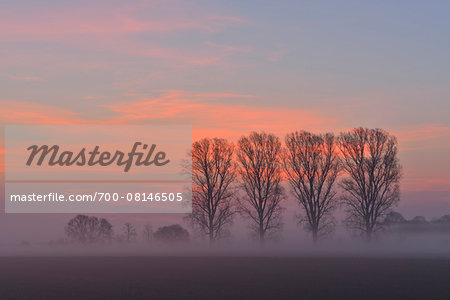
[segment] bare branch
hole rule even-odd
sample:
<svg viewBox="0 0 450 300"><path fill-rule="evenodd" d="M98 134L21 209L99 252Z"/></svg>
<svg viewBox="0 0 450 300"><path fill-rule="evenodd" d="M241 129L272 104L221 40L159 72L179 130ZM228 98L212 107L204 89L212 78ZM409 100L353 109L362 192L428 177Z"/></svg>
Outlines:
<svg viewBox="0 0 450 300"><path fill-rule="evenodd" d="M343 158L343 167L348 176L341 182L341 186L345 192L343 200L347 207L347 225L351 228L362 231L370 240L371 235L382 228L381 219L399 202L399 183L401 176L401 168L397 155L398 151L396 138L385 131L380 129L376 129L356 128L350 132L342 133L339 138L339 145Z"/></svg>
<svg viewBox="0 0 450 300"><path fill-rule="evenodd" d="M242 137L238 143L238 150L237 155L240 166L239 171L245 196L239 199L240 212L250 218L251 222L251 227L258 235L261 243L263 243L267 234L274 233L280 230L282 226L281 217L282 208L280 204L283 199L283 189L281 185L281 163L280 159L281 149L281 144L278 138L271 134L253 132L247 137Z"/></svg>
<svg viewBox="0 0 450 300"><path fill-rule="evenodd" d="M306 132L297 132L286 135L286 149L283 157L284 168L293 193L306 216L299 221L305 223L307 230L311 231L314 242L319 236L330 233L333 229L335 223L331 214L336 206L337 199L334 185L337 177L340 171L341 165L336 153L335 137L330 133L323 135L316 135Z"/></svg>
<svg viewBox="0 0 450 300"><path fill-rule="evenodd" d="M234 212L234 207L233 203L234 191L232 184L236 177L236 165L233 160L234 145L224 139L215 138L209 139L204 139L193 143L192 156L192 176L193 180L192 197L192 213L187 217L192 224L209 237L210 243L228 233L227 227L232 223Z"/></svg>

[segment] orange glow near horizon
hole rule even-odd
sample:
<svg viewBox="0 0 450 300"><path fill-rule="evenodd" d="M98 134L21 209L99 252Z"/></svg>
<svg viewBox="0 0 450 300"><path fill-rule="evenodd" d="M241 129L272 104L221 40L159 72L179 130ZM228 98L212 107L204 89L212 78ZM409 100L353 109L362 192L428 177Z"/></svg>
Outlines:
<svg viewBox="0 0 450 300"><path fill-rule="evenodd" d="M340 130L334 130L335 134L345 129L337 119L329 118L314 111L274 107L257 107L241 104L225 104L214 100L223 97L252 97L248 95L235 95L227 93L207 94L190 94L179 91L167 91L159 97L148 99L141 99L129 102L121 102L106 106L105 109L115 114L101 124L193 124L193 141L206 137L222 137L235 141L240 137L254 131L265 131L278 135L282 141L286 133L298 130L305 130L317 133L328 132L330 128L344 128ZM69 110L51 106L33 103L6 101L1 101L0 105L4 107L1 111L0 118L4 124L100 124L82 117L78 114ZM392 132L399 138L400 156L416 149L422 149L432 147L439 149L443 137L449 136L450 128L440 124L429 124L424 126L416 126L409 128L400 128ZM440 178L430 173L424 173L413 166L407 165L402 183L402 190L415 191L438 190L446 190L450 184L450 178L442 174ZM3 158L0 162L0 172L4 173L4 163ZM0 153L3 157L3 148Z"/></svg>

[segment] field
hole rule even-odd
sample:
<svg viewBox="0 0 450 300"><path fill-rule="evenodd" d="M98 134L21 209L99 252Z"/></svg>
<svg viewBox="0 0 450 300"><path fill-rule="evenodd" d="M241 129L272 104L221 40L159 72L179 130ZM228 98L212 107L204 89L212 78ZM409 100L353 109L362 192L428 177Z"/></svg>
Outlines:
<svg viewBox="0 0 450 300"><path fill-rule="evenodd" d="M0 299L207 299L407 299L450 299L450 260L446 259L354 258L292 257L120 257L0 257Z"/></svg>

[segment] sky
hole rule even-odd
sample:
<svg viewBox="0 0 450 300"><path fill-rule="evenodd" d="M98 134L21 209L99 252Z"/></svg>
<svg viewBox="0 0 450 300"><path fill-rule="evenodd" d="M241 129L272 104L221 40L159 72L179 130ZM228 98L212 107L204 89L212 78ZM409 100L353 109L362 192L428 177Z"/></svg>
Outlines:
<svg viewBox="0 0 450 300"><path fill-rule="evenodd" d="M137 1L7 1L0 2L0 124L192 124L194 139L218 136L234 140L252 130L263 130L274 133L283 138L286 133L298 130L338 133L358 126L382 128L397 136L404 173L401 185L402 199L398 209L407 217L422 215L431 218L450 213L450 98L450 2L444 1ZM2 216L0 224L12 224L24 216Z"/></svg>

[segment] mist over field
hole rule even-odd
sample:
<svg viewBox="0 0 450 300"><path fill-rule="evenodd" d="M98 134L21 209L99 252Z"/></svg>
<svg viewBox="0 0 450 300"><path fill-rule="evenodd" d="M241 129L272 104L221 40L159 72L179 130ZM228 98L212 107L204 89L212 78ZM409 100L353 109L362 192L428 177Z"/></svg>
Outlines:
<svg viewBox="0 0 450 300"><path fill-rule="evenodd" d="M406 223L381 234L369 242L360 236L353 236L344 226L339 226L333 235L314 244L309 234L291 220L277 239L268 240L263 247L251 237L243 219L234 223L231 237L217 241L212 247L206 238L201 239L190 231L189 240L158 240L156 232L159 224L172 224L173 219L168 216L150 216L153 221L153 235L149 241L142 233L149 216L111 215L100 215L111 220L116 234L120 237L124 234L121 230L124 223L133 218L136 231L136 238L129 242L122 238L103 244L83 244L71 241L63 235L63 228L51 240L35 234L35 242L3 242L0 246L0 262L1 298L10 299L184 299L228 299L232 298L261 299L299 298L306 299L442 299L449 298L448 280L450 273L450 231L426 227L411 227ZM61 224L74 216L61 215ZM178 216L183 227L188 228Z"/></svg>
<svg viewBox="0 0 450 300"><path fill-rule="evenodd" d="M421 257L425 258L436 257L450 257L450 231L448 227L443 230L432 228L425 230L418 228L405 229L391 228L381 233L373 240L369 242L359 235L350 233L343 224L338 225L333 234L320 240L316 246L312 241L310 235L302 226L297 224L294 218L298 210L293 209L293 213L286 213L283 231L276 238L268 240L262 248L251 234L244 220L237 218L231 229L231 235L227 238L218 241L211 247L207 239L196 234L183 220L183 216L177 215L113 215L107 214L95 216L110 219L117 236L122 236L122 227L125 222L132 220L137 232L135 239L129 243L117 241L113 241L107 244L80 244L69 240L64 232L64 227L69 219L75 215L45 215L47 222L52 219L51 226L38 225L40 220L43 216L14 215L15 218L24 218L29 222L33 217L37 219L34 229L28 224L23 228L24 232L13 237L6 232L7 226L2 226L2 231L5 236L0 243L0 256L7 256L119 256L269 256L316 256L333 257L337 256L386 257ZM144 224L151 224L154 231L160 226L173 224L179 223L190 232L189 241L182 242L166 243L153 239L146 241L143 235Z"/></svg>
<svg viewBox="0 0 450 300"><path fill-rule="evenodd" d="M61 1L0 0L0 300L256 299L353 300L450 299L450 0L409 1L211 0L95 0Z"/></svg>

